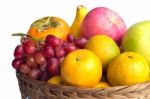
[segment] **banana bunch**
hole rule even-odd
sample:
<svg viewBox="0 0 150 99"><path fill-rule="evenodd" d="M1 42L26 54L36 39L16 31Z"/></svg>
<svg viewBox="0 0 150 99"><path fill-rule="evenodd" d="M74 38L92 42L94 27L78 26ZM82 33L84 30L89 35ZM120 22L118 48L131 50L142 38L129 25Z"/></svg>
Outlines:
<svg viewBox="0 0 150 99"><path fill-rule="evenodd" d="M88 12L88 9L82 5L79 5L78 7L77 5L76 16L72 24L71 28L71 32L74 37L77 38L80 36L80 27L82 22L84 18Z"/></svg>

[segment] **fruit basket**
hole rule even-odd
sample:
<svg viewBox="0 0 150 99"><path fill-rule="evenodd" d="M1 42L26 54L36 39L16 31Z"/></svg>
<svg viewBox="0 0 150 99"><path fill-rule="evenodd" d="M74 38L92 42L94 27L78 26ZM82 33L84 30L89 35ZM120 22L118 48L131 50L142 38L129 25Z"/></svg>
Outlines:
<svg viewBox="0 0 150 99"><path fill-rule="evenodd" d="M150 95L150 83L148 82L138 84L130 86L120 86L105 88L95 88L97 89L91 88L81 88L69 86L55 85L48 84L45 82L34 80L33 80L26 76L18 72L16 72L16 73L18 80L19 85L22 98L23 99L149 99Z"/></svg>
<svg viewBox="0 0 150 99"><path fill-rule="evenodd" d="M147 35L150 33L148 29L150 28L150 21L146 21L140 22L134 25L127 29L125 24L122 18L116 13L111 10L104 7L98 7L94 9L87 13L87 9L83 6L79 6L77 9L77 14L75 19L71 27L61 18L55 17L50 16L39 19L32 23L27 34L19 33L12 35L15 36L21 36L21 44L17 45L14 51L14 58L12 62L13 69L16 69L16 75L17 77L22 99L150 99L150 65L149 67L150 62L149 58L150 54L149 39ZM95 21L97 25L90 23ZM139 33L144 33L139 37ZM147 29L143 28L146 24ZM137 32L137 30L141 32ZM116 18L113 20L111 19Z"/></svg>

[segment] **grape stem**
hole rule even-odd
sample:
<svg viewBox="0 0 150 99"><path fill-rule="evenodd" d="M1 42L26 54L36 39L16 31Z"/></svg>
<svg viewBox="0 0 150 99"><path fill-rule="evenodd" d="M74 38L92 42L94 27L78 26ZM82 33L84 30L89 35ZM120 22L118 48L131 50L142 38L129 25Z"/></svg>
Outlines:
<svg viewBox="0 0 150 99"><path fill-rule="evenodd" d="M29 36L29 35L22 33L13 33L12 36Z"/></svg>
<svg viewBox="0 0 150 99"><path fill-rule="evenodd" d="M44 40L39 39L39 40L32 36L27 34L21 33L13 33L12 36L18 36L25 37L23 36L29 37L35 41L38 42L44 42Z"/></svg>

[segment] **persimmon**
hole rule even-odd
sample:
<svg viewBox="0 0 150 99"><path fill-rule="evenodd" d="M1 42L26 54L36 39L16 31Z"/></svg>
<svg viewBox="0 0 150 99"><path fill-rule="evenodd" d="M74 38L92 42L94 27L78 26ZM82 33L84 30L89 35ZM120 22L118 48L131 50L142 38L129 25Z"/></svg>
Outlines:
<svg viewBox="0 0 150 99"><path fill-rule="evenodd" d="M63 40L66 40L66 36L70 33L70 28L68 24L62 19L57 17L49 16L47 17L41 18L32 23L29 29L28 34L29 35L36 39L37 40L45 40L46 36L49 35L53 35Z"/></svg>

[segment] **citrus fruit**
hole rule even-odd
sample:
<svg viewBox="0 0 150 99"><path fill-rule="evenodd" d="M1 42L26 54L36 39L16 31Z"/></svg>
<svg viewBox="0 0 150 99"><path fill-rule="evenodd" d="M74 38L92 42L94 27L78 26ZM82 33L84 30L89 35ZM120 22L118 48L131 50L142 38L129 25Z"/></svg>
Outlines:
<svg viewBox="0 0 150 99"><path fill-rule="evenodd" d="M107 73L107 78L111 85L130 85L138 83L147 81L149 80L149 76L150 70L148 63L145 59L144 57L137 53L133 52L125 52L123 53L119 56L117 57L113 60L112 60L108 66Z"/></svg>
<svg viewBox="0 0 150 99"><path fill-rule="evenodd" d="M106 71L107 65L112 59L120 54L120 52L119 48L115 42L114 43L113 39L107 36L103 35L97 35L93 37L88 40L85 46L85 49L91 50L92 51L98 56L102 63L104 73Z"/></svg>
<svg viewBox="0 0 150 99"><path fill-rule="evenodd" d="M54 76L47 81L49 84L54 84L59 85L63 84L63 81L61 77L59 76Z"/></svg>
<svg viewBox="0 0 150 99"><path fill-rule="evenodd" d="M148 61L148 62L150 66L150 45L149 47L150 41L150 19L149 21L147 20L148 21L143 21L136 23L129 28L126 32L123 38L122 43L122 47L124 51L133 51L138 53L144 56L147 61Z"/></svg>
<svg viewBox="0 0 150 99"><path fill-rule="evenodd" d="M107 83L109 82L100 82L93 88L106 88L111 86Z"/></svg>
<svg viewBox="0 0 150 99"><path fill-rule="evenodd" d="M61 18L48 16L49 17L46 17L39 19L32 23L30 28L29 29L28 34L35 38L37 40L45 40L46 36L49 35L53 35L63 40L65 40L68 33L69 35L70 31L70 28L68 24L62 19Z"/></svg>
<svg viewBox="0 0 150 99"><path fill-rule="evenodd" d="M100 60L99 59L92 51L84 49L79 49L69 53L64 59L61 65L61 76L66 83L73 86L84 87L93 87L98 83L101 78L102 74L102 65Z"/></svg>

